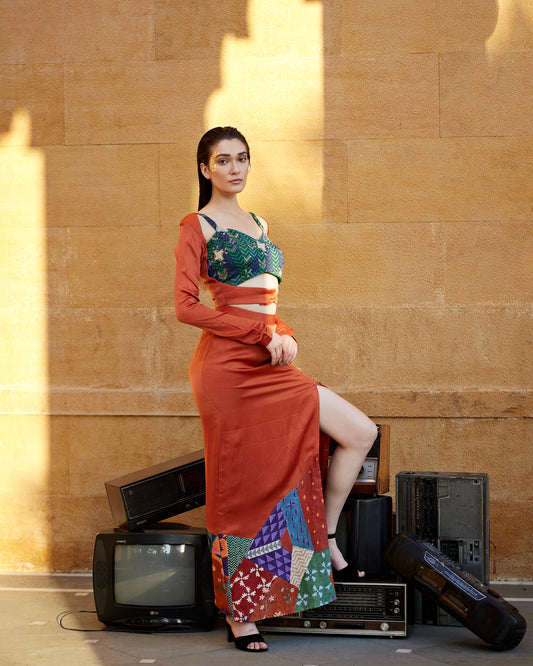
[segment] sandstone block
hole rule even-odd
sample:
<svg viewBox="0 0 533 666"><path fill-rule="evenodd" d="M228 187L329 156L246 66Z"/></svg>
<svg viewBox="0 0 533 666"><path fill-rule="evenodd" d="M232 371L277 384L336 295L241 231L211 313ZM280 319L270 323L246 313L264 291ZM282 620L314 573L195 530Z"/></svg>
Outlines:
<svg viewBox="0 0 533 666"><path fill-rule="evenodd" d="M158 335L155 310L118 308L100 309L66 308L62 309L51 309L49 315L49 340L50 386L62 388L113 389L119 388L132 390L141 387L146 390L157 385L157 357L159 353L157 346Z"/></svg>
<svg viewBox="0 0 533 666"><path fill-rule="evenodd" d="M440 61L441 107L441 126L442 136L472 136L533 135L533 115L531 111L533 100L533 94L530 83L533 78L533 50L519 52L503 52L489 61L484 53L449 53L443 54Z"/></svg>
<svg viewBox="0 0 533 666"><path fill-rule="evenodd" d="M300 305L304 303L327 306L331 305L356 306L403 305L438 301L442 280L441 273L440 244L438 230L434 225L414 224L374 224L325 225L308 225L303 232L295 226L272 226L271 237L285 249L286 267L280 293L280 304Z"/></svg>
<svg viewBox="0 0 533 666"><path fill-rule="evenodd" d="M245 209L252 210L265 218L270 223L270 234L274 233L278 223L295 224L320 223L323 214L324 170L324 154L325 146L321 142L301 141L254 141L251 147L251 167L246 190L242 197L242 204Z"/></svg>
<svg viewBox="0 0 533 666"><path fill-rule="evenodd" d="M530 185L533 176L532 137L471 137L473 138L413 139L389 141L358 141L349 143L348 158L348 181L351 185L348 201L350 221L471 221L530 220L533 207L533 197Z"/></svg>
<svg viewBox="0 0 533 666"><path fill-rule="evenodd" d="M336 391L344 391L350 384L350 378L345 370L346 358L350 351L346 347L345 340L346 314L342 305L333 306L328 308L299 305L284 305L279 308L279 317L294 329L296 338L298 342L298 354L294 364L316 380Z"/></svg>
<svg viewBox="0 0 533 666"><path fill-rule="evenodd" d="M62 144L64 140L64 78L62 66L49 64L35 65L22 65L4 64L12 61L0 59L0 133L8 130L13 114L19 109L24 109L29 113L31 124L31 144L38 145ZM3 28L3 37L9 33ZM3 12L4 19L7 12Z"/></svg>
<svg viewBox="0 0 533 666"><path fill-rule="evenodd" d="M201 53L206 57L218 58L228 54L247 57L273 54L294 55L308 55L310 51L319 50L322 35L321 6L317 3L285 2L271 3L230 0L215 5L207 0L202 0L190 5L165 0L155 3L156 52L158 59L182 59L186 53ZM289 31L291 39L286 39Z"/></svg>
<svg viewBox="0 0 533 666"><path fill-rule="evenodd" d="M0 294L0 304L4 307L20 308L20 305L31 308L39 308L45 306L46 296L46 237L43 229L19 228L0 228L0 280L2 287Z"/></svg>
<svg viewBox="0 0 533 666"><path fill-rule="evenodd" d="M196 150L201 134L189 141L184 138L177 137L176 143L159 144L159 196L161 225L174 228L176 234L175 239L177 244L179 221L187 214L198 209L198 182L196 162Z"/></svg>
<svg viewBox="0 0 533 666"><path fill-rule="evenodd" d="M254 144L256 140L271 141L314 141L324 138L324 65L320 52L304 56L269 55L265 57L245 56L239 52L232 58L230 52L222 66L223 76L222 85L209 97L204 114L207 126L222 125L233 125L243 130L248 140ZM235 90L247 91L235 101Z"/></svg>
<svg viewBox="0 0 533 666"><path fill-rule="evenodd" d="M1 444L0 463L3 470L10 471L1 475L0 493L12 493L16 495L47 495L53 490L62 494L69 492L68 475L68 449L63 448L54 460L55 464L51 466L52 454L49 438L49 417L44 415L16 414L2 414L0 418L0 440Z"/></svg>
<svg viewBox="0 0 533 666"><path fill-rule="evenodd" d="M491 419L448 419L444 421L444 431L441 462L449 469L451 464L458 464L458 458L462 458L463 469L489 473L490 499L501 503L512 502L518 499L524 502L533 500L533 493L530 482L531 472L530 452L528 444L533 441L533 425L530 419L511 418ZM513 483L509 485L509 469L511 465L513 470Z"/></svg>
<svg viewBox="0 0 533 666"><path fill-rule="evenodd" d="M527 222L514 222L472 223L465 224L443 224L443 239L446 257L445 296L447 304L465 304L486 303L491 304L514 303L531 303L533 296L533 278L530 264L533 253L533 238L530 232L531 224Z"/></svg>
<svg viewBox="0 0 533 666"><path fill-rule="evenodd" d="M94 547L94 538L99 530L113 526L110 509L104 492L95 496L80 496L74 502L71 496L54 495L50 497L50 504L51 518L48 524L49 530L53 537L50 542L50 549L48 566L47 570L65 572L91 572Z"/></svg>
<svg viewBox="0 0 533 666"><path fill-rule="evenodd" d="M0 535L0 569L4 571L22 572L26 573L48 572L52 570L50 558L51 544L51 533L50 528L51 512L48 495L21 492L24 488L19 488L16 493L0 493L0 501L2 506L4 527ZM31 539L27 538L31 533Z"/></svg>
<svg viewBox="0 0 533 666"><path fill-rule="evenodd" d="M393 0L376 3L369 0L355 3L348 1L342 2L342 48L344 53L362 53L405 52L410 53L469 50L482 50L486 39L492 34L498 17L498 9L495 3L488 3L484 0L479 0L466 4L446 0L436 3L429 3L423 0L417 0L407 3L399 3ZM331 22L338 21L339 11L331 17ZM325 31L328 32L328 22L325 22Z"/></svg>
<svg viewBox="0 0 533 666"><path fill-rule="evenodd" d="M25 2L11 3L2 13L3 37L0 53L0 58L6 62L22 63L54 63L80 61L111 60L139 60L151 58L153 52L152 19L145 2L139 0L117 3L110 0L93 0L90 5L80 0L71 0L67 3L45 3Z"/></svg>
<svg viewBox="0 0 533 666"><path fill-rule="evenodd" d="M163 143L172 142L185 136L201 137L204 130L203 122L204 108L209 93L219 85L217 62L212 60L182 60L184 61L110 63L79 66L70 65L65 68L65 132L67 144ZM87 99L93 102L88 106Z"/></svg>
<svg viewBox="0 0 533 666"><path fill-rule="evenodd" d="M324 62L325 82L325 126L326 138L341 140L360 138L393 137L433 137L439 135L438 63L436 55L432 54L380 55L376 56L327 57Z"/></svg>
<svg viewBox="0 0 533 666"><path fill-rule="evenodd" d="M156 46L156 56L158 60L173 60L186 59L188 54L202 53L204 57L216 59L220 57L223 40L231 33L242 40L248 37L247 11L247 0L235 0L214 5L208 0L199 0L193 4L176 3L172 0L159 0L154 7L154 15Z"/></svg>
<svg viewBox="0 0 533 666"><path fill-rule="evenodd" d="M137 308L163 306L172 306L175 269L174 247L177 242L176 230L151 227L128 227L127 232L120 228L90 228L80 227L67 230L53 229L49 232L50 300L51 306Z"/></svg>
<svg viewBox="0 0 533 666"><path fill-rule="evenodd" d="M517 497L503 501L496 499L492 500L490 505L492 554L492 565L491 578L503 580L531 580L533 576L530 554L533 550L533 521L531 513L531 497L524 499Z"/></svg>
<svg viewBox="0 0 533 666"><path fill-rule="evenodd" d="M457 390L442 388L413 389L367 388L353 387L342 394L345 399L359 406L366 413L377 419L386 418L489 418L527 418L533 408L533 398L528 390L468 389Z"/></svg>
<svg viewBox="0 0 533 666"><path fill-rule="evenodd" d="M506 3L499 2L497 22L492 33L486 41L486 49L489 59L496 58L504 51L523 51L531 49L531 25L533 21L533 6L529 0L508 0Z"/></svg>
<svg viewBox="0 0 533 666"><path fill-rule="evenodd" d="M348 308L345 345L351 352L346 361L346 373L352 378L353 388L372 388L392 386L421 390L517 390L528 386L531 369L528 351L523 342L528 336L528 329L531 325L531 314L519 308L504 307L456 308L422 306L397 308Z"/></svg>
<svg viewBox="0 0 533 666"><path fill-rule="evenodd" d="M37 244L39 248L39 240L45 239L45 228L47 220L46 207L46 162L42 150L19 146L10 145L9 147L0 147L0 229L4 235L6 229L11 229L13 233L7 232L7 238L3 242L13 243L19 241L19 235L22 229L27 229L31 230L27 243ZM6 141L17 140L16 131L5 134ZM27 120L23 124L30 123L28 114L23 114ZM27 140L32 139L28 133ZM0 145L2 140L0 136Z"/></svg>
<svg viewBox="0 0 533 666"><path fill-rule="evenodd" d="M159 225L158 151L157 146L145 145L128 145L124 146L85 146L51 147L46 149L47 208L46 213L48 227L56 226L73 227L124 227L126 237L128 227Z"/></svg>
<svg viewBox="0 0 533 666"><path fill-rule="evenodd" d="M27 390L39 393L48 389L48 347L47 310L43 307L12 307L2 308L2 326L0 330L0 351L1 383L2 387L17 390ZM26 291L20 291L21 297L29 293ZM19 402L19 408L23 407Z"/></svg>

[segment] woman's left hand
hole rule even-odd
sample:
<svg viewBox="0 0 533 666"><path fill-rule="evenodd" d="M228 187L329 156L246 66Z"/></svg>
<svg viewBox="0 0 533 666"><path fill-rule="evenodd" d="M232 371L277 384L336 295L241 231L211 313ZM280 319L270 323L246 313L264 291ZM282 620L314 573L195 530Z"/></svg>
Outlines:
<svg viewBox="0 0 533 666"><path fill-rule="evenodd" d="M296 357L298 349L297 343L295 339L289 335L281 335L282 349L282 354L280 359L279 364L282 367L294 361Z"/></svg>

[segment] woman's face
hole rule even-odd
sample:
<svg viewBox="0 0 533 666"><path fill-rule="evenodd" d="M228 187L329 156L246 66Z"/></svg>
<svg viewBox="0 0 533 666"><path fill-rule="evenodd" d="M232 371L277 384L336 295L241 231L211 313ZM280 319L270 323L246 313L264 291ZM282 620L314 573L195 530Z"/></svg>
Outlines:
<svg viewBox="0 0 533 666"><path fill-rule="evenodd" d="M249 161L247 151L245 146L239 139L224 139L214 146L209 159L209 164L201 163L201 170L205 178L211 180L213 189L225 194L236 194L242 191L245 187L249 169Z"/></svg>

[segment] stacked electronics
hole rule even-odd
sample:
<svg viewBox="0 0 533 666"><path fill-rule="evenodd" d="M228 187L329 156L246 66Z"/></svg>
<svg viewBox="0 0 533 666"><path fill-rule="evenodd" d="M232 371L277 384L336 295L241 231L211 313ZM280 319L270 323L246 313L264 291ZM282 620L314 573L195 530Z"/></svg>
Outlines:
<svg viewBox="0 0 533 666"><path fill-rule="evenodd" d="M405 472L396 475L396 535L387 547L384 555L386 562L408 582L411 618L416 623L443 625L464 625L480 638L499 650L512 649L521 642L526 630L526 622L517 609L489 587L489 514L488 475L471 473Z"/></svg>
<svg viewBox="0 0 533 666"><path fill-rule="evenodd" d="M396 495L397 499L396 532L417 536L428 541L465 570L476 577L487 586L489 582L489 482L488 474L424 472L400 472L396 478ZM457 622L432 600L415 590L413 596L413 621L417 623L458 626Z"/></svg>
<svg viewBox="0 0 533 666"><path fill-rule="evenodd" d="M487 474L401 471L396 477L396 520L393 526L392 500L389 492L390 426L378 425L378 434L346 503L337 528L337 542L352 570L365 571L365 577L335 582L337 600L321 608L261 621L262 631L397 637L407 637L408 622L441 625L463 624L498 650L517 646L525 632L525 621L517 610L487 586L489 574L488 478ZM93 566L93 585L98 617L109 629L134 631L205 630L213 628L216 614L206 529L160 522L205 504L205 460L200 450L104 483L115 527L103 531L96 536ZM338 444L331 439L328 461Z"/></svg>
<svg viewBox="0 0 533 666"><path fill-rule="evenodd" d="M178 523L160 522L205 504L205 466L203 449L104 483L115 528L101 530L96 536L93 561L93 589L98 618L111 630L118 631L158 632L163 631L206 631L214 627L217 612L214 602L211 561L206 530Z"/></svg>

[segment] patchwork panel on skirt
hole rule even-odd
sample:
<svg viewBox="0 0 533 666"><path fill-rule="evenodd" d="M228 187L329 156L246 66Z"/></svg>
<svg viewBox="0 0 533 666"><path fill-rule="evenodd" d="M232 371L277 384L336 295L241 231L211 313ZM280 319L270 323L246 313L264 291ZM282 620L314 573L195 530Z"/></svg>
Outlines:
<svg viewBox="0 0 533 666"><path fill-rule="evenodd" d="M335 599L327 538L324 534L325 518L317 459L315 459L297 486L278 502L257 534L254 538L245 538L224 534L210 535L216 605L226 614L236 621L253 622L269 617L289 614L325 605Z"/></svg>

